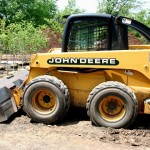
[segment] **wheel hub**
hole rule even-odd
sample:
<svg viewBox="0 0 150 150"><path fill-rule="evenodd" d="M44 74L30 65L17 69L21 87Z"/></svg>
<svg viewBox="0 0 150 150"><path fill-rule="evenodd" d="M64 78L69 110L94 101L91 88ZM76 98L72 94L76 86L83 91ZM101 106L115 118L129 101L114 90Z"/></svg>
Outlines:
<svg viewBox="0 0 150 150"><path fill-rule="evenodd" d="M112 100L112 102L111 100L108 104L108 111L112 111L116 109L117 107L117 103L116 102Z"/></svg>
<svg viewBox="0 0 150 150"><path fill-rule="evenodd" d="M116 121L120 119L124 116L125 112L125 108L124 103L122 99L116 96L108 96L106 97L100 102L99 107L99 112L100 114L105 120L110 121Z"/></svg>
<svg viewBox="0 0 150 150"><path fill-rule="evenodd" d="M51 101L49 96L47 95L46 94L43 98L43 100L45 103L49 103Z"/></svg>
<svg viewBox="0 0 150 150"><path fill-rule="evenodd" d="M32 101L34 108L39 111L44 113L52 111L56 108L56 100L55 95L51 92L47 90L40 90L34 94Z"/></svg>

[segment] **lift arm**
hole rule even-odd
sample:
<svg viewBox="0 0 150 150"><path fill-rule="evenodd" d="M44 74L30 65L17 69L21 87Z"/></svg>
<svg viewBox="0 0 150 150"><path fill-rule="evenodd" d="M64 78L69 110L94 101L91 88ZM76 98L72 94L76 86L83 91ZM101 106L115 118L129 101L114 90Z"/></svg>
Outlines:
<svg viewBox="0 0 150 150"><path fill-rule="evenodd" d="M116 18L117 23L119 24L123 24L131 27L132 28L133 28L138 31L150 42L150 28L139 22L135 20L128 18L120 16Z"/></svg>

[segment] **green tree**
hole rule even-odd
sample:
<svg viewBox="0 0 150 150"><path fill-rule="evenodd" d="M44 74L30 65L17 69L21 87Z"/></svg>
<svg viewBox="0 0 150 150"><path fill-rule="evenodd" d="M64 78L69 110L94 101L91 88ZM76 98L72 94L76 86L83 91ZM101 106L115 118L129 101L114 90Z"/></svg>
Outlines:
<svg viewBox="0 0 150 150"><path fill-rule="evenodd" d="M35 28L32 23L23 22L19 24L17 24L13 23L7 26L6 27L4 21L1 21L0 27L1 25L0 33L1 31L0 38L0 47L2 52L3 50L3 53L9 53L14 54L14 55L18 53L23 54L27 54L32 53L36 51L40 50L45 47L47 46L48 39L47 37L40 28Z"/></svg>
<svg viewBox="0 0 150 150"><path fill-rule="evenodd" d="M140 22L141 22L146 25L150 27L150 14L149 10L145 9L143 10L142 10L138 12L132 14L132 16L134 19L139 21Z"/></svg>
<svg viewBox="0 0 150 150"><path fill-rule="evenodd" d="M49 22L54 30L59 32L62 33L65 21L66 21L66 18L63 17L69 15L74 14L83 13L86 11L84 10L79 8L76 4L76 0L69 0L67 1L68 3L63 10L58 10L58 11L53 20L49 20Z"/></svg>
<svg viewBox="0 0 150 150"><path fill-rule="evenodd" d="M68 2L67 6L64 8L65 9L60 12L62 16L64 15L68 15L82 13L86 10L80 9L78 6L77 8L76 1L77 0L68 0Z"/></svg>
<svg viewBox="0 0 150 150"><path fill-rule="evenodd" d="M1 53L7 53L9 48L9 42L8 31L6 29L6 24L4 20L0 20L0 49Z"/></svg>
<svg viewBox="0 0 150 150"><path fill-rule="evenodd" d="M144 24L149 27L150 27L150 15L149 10L143 9L145 10L139 10L141 11L132 14L132 18L133 18L138 21L142 23L143 24ZM138 32L137 31L130 28L129 27L129 31L137 37L135 38L137 38L144 44L149 44L149 42L145 39L146 38L142 36L144 35L142 35Z"/></svg>
<svg viewBox="0 0 150 150"><path fill-rule="evenodd" d="M104 13L116 15L122 15L131 16L130 14L130 10L135 8L136 6L136 10L138 8L140 8L140 2L137 2L137 0L98 0L99 5L98 6L98 11L96 12L100 13Z"/></svg>
<svg viewBox="0 0 150 150"><path fill-rule="evenodd" d="M36 26L46 24L46 19L51 19L55 16L57 9L56 0L8 0L1 0L0 3L1 3L0 8L1 16L5 19L7 24L13 23L20 22L23 20L30 22L34 22L32 23Z"/></svg>

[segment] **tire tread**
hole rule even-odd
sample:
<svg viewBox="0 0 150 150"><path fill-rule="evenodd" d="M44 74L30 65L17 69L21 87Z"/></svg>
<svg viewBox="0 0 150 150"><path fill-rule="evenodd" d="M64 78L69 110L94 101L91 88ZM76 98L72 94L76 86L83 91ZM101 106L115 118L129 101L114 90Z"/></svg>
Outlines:
<svg viewBox="0 0 150 150"><path fill-rule="evenodd" d="M25 87L24 89L24 93L28 88L29 87L33 84L37 82L45 81L51 83L55 85L59 88L60 88L61 92L65 95L65 105L66 103L63 115L60 117L58 121L62 120L65 116L69 109L70 105L70 101L69 92L67 86L59 79L53 76L45 75L41 75L43 76L39 76L30 81ZM28 117L32 119L31 117L26 110L24 106L24 101L22 101L23 110L25 111ZM34 121L36 121L35 119Z"/></svg>
<svg viewBox="0 0 150 150"><path fill-rule="evenodd" d="M86 107L87 111L87 115L89 116L91 121L98 126L99 126L95 121L90 115L90 104L92 100L94 95L99 92L103 90L103 89L114 88L120 89L126 93L129 94L129 95L131 98L133 102L134 106L134 111L133 111L134 113L132 117L128 123L124 126L124 128L128 128L134 121L137 115L138 109L138 103L135 95L129 87L124 84L121 83L116 81L108 81L103 83L102 83L97 86L93 89L89 95L88 99L87 100Z"/></svg>

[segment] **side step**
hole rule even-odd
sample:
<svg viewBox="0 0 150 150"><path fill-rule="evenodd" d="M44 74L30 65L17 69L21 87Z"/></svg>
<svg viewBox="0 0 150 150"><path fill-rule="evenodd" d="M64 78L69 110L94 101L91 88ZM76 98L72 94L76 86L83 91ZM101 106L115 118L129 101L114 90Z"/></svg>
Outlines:
<svg viewBox="0 0 150 150"><path fill-rule="evenodd" d="M27 77L29 73L27 70L21 70L23 71L19 71L15 73L16 74L10 76L4 77L1 79L0 80L0 122L2 122L8 120L9 117L16 112L17 112L17 108L16 105L15 100L11 91L17 87L19 88Z"/></svg>

